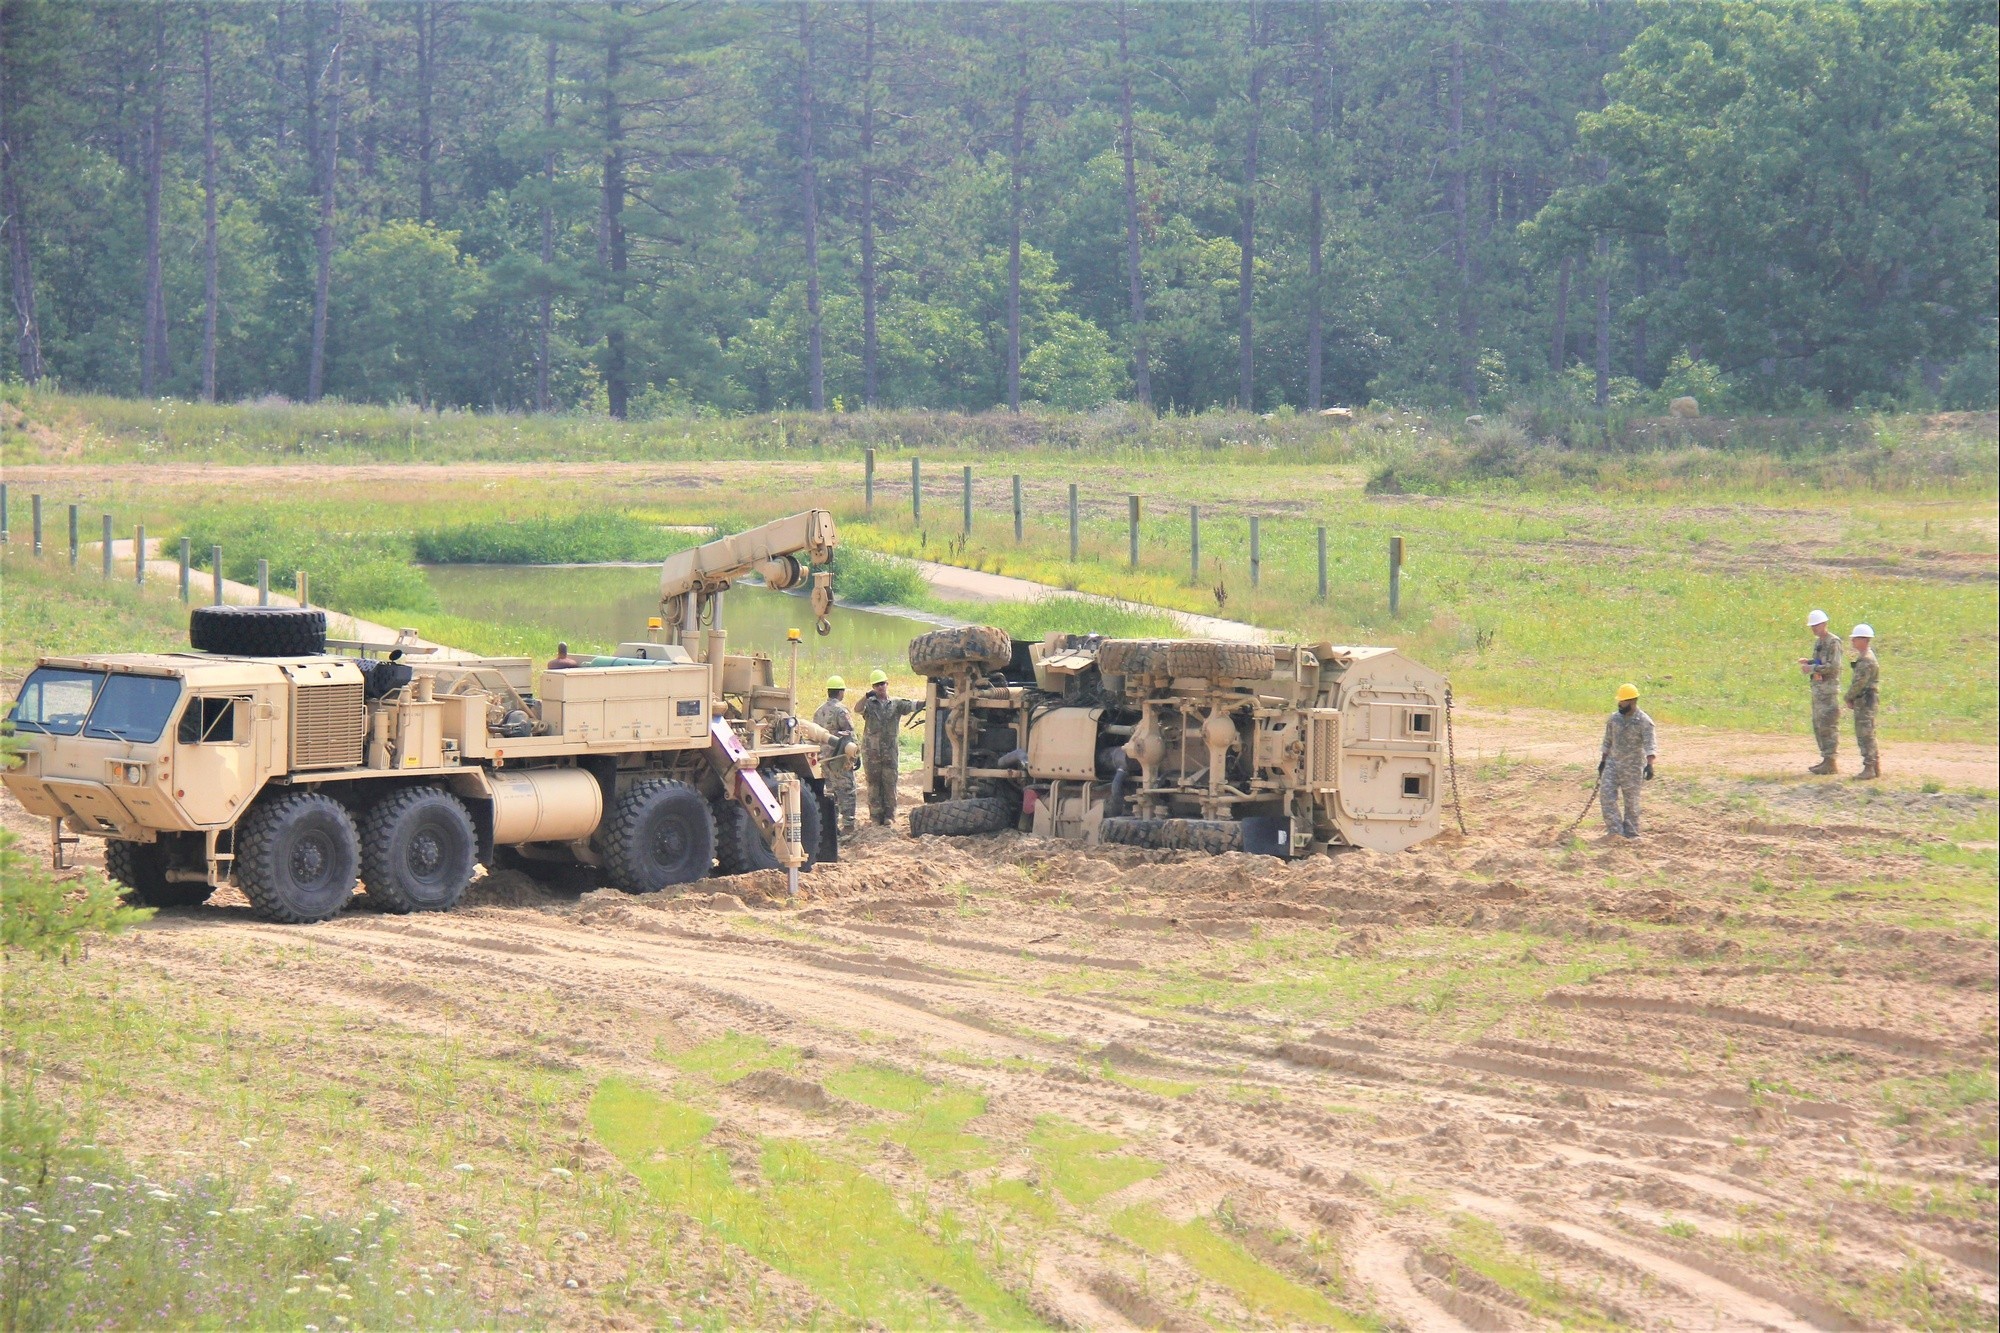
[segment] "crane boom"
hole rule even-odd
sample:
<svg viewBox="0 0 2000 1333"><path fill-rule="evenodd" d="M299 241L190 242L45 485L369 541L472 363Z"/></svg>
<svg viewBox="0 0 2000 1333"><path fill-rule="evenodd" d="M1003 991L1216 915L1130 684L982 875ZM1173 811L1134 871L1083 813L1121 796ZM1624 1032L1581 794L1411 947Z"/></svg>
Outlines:
<svg viewBox="0 0 2000 1333"><path fill-rule="evenodd" d="M830 628L827 616L832 606L831 574L810 574L809 565L829 563L836 547L835 521L828 511L813 509L789 516L673 554L663 562L661 578L662 621L677 632L693 631L702 616L703 604L728 591L735 581L755 574L761 576L767 587L786 591L804 585L810 576L817 629L824 636Z"/></svg>

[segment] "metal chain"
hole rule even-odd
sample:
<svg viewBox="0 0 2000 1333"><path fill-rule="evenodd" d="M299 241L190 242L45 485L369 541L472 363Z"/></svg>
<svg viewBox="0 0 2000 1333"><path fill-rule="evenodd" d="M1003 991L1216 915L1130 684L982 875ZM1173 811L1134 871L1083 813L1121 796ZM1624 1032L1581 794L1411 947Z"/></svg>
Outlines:
<svg viewBox="0 0 2000 1333"><path fill-rule="evenodd" d="M1557 845L1564 844L1588 816L1592 807L1598 797L1599 789L1598 785L1593 785L1579 814L1563 832L1554 840Z"/></svg>
<svg viewBox="0 0 2000 1333"><path fill-rule="evenodd" d="M1461 836L1468 836L1461 805L1455 758L1455 740L1453 726L1453 692L1448 684L1445 690L1448 759L1454 811Z"/></svg>

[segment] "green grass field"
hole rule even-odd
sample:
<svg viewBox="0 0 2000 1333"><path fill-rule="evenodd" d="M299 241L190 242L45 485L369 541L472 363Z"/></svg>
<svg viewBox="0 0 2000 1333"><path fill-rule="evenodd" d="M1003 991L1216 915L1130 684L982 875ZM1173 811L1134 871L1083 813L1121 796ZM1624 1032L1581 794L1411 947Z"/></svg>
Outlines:
<svg viewBox="0 0 2000 1333"><path fill-rule="evenodd" d="M989 419L935 420L925 415L632 424L336 407L154 405L16 391L0 457L81 465L141 459L294 462L298 477L117 468L35 484L161 534L222 541L231 574L246 576L263 553L278 571L307 566L322 600L476 648L521 650L547 623L483 626L456 623L409 564L416 557L594 560L633 557L690 539L647 529L694 523L739 528L813 503L834 510L848 545L1020 575L1059 588L1250 620L1295 639L1394 643L1447 670L1468 702L1599 713L1619 681L1635 680L1659 721L1749 730L1799 730L1806 692L1792 661L1807 650L1804 612L1823 606L1840 626L1872 622L1884 673L1882 732L1889 739L1994 742L2000 731L1993 418L1754 420L1636 450L1561 450L1384 412L1344 431L1299 419L1166 418L1140 430L1038 417L1018 424L1019 450L1001 455ZM405 486L313 470L327 459L420 464ZM1057 627L1044 613L931 606L948 614L995 617L1017 631ZM587 457L657 460L661 470L575 470L533 462ZM1449 472L1437 495L1383 493L1385 473L1431 474ZM1400 615L1387 610L1387 546L1392 534L1406 539ZM874 512L862 506L860 444L881 447ZM1126 494L1143 496L1140 561L1127 565ZM910 515L911 444L926 462L923 521ZM1070 561L1065 501L1071 481L1081 492L1078 560ZM973 531L961 532L959 466L975 468ZM1021 474L1026 504L1023 541L1013 540L1008 476ZM520 468L461 473L440 464L451 458L512 459ZM286 452L274 442L297 435L344 440L335 451ZM1190 572L1188 505L1202 507L1200 578ZM1317 528L1325 526L1328 594L1318 597ZM1252 585L1248 524L1261 520L1258 580ZM1643 439L1644 423L1624 423L1614 445ZM1095 626L1117 633L1159 632L1142 622Z"/></svg>

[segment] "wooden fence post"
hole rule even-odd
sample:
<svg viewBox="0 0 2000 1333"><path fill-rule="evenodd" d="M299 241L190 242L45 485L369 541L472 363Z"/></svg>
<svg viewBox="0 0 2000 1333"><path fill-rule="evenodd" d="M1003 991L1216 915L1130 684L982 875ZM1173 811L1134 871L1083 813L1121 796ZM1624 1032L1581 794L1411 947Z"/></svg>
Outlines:
<svg viewBox="0 0 2000 1333"><path fill-rule="evenodd" d="M1128 497L1128 565L1133 570L1137 570L1139 563L1139 529L1141 513L1141 500L1139 494L1131 493Z"/></svg>
<svg viewBox="0 0 2000 1333"><path fill-rule="evenodd" d="M310 607L308 575L306 571L300 570L295 572L295 598L300 609Z"/></svg>
<svg viewBox="0 0 2000 1333"><path fill-rule="evenodd" d="M1389 610L1392 617L1398 616L1400 608L1400 584L1404 552L1404 538L1399 535L1390 537L1389 550Z"/></svg>
<svg viewBox="0 0 2000 1333"><path fill-rule="evenodd" d="M106 512L102 517L102 550L101 575L106 581L112 577L113 565L113 516Z"/></svg>
<svg viewBox="0 0 2000 1333"><path fill-rule="evenodd" d="M1012 474L1012 500L1014 539L1018 545L1023 539L1023 513L1022 484L1020 474Z"/></svg>
<svg viewBox="0 0 2000 1333"><path fill-rule="evenodd" d="M31 494L32 523L32 537L33 553L38 557L43 554L43 503L41 494Z"/></svg>
<svg viewBox="0 0 2000 1333"><path fill-rule="evenodd" d="M864 454L864 508L867 515L872 519L874 498L874 478L876 462L876 450L872 447L867 447Z"/></svg>
<svg viewBox="0 0 2000 1333"><path fill-rule="evenodd" d="M1252 515L1249 520L1249 570L1251 587L1256 588L1260 585L1261 564L1260 518Z"/></svg>
<svg viewBox="0 0 2000 1333"><path fill-rule="evenodd" d="M11 540L9 525L9 484L0 480L0 544L8 544Z"/></svg>
<svg viewBox="0 0 2000 1333"><path fill-rule="evenodd" d="M185 604L190 602L191 598L190 590L192 561L191 552L191 538L184 536L180 540L179 563L179 588L180 600Z"/></svg>
<svg viewBox="0 0 2000 1333"><path fill-rule="evenodd" d="M71 503L68 507L69 564L74 571L79 565L80 542L79 529L79 514L80 506Z"/></svg>
<svg viewBox="0 0 2000 1333"><path fill-rule="evenodd" d="M135 585L142 588L145 584L146 564L146 545L145 526L141 523L135 527Z"/></svg>
<svg viewBox="0 0 2000 1333"><path fill-rule="evenodd" d="M260 558L258 562L258 606L269 606L269 563L267 558Z"/></svg>

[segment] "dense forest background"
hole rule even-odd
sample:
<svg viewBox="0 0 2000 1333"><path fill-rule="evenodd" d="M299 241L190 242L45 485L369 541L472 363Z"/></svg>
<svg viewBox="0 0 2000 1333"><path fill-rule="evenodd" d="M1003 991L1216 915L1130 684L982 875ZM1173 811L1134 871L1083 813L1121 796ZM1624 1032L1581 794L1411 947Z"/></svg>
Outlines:
<svg viewBox="0 0 2000 1333"><path fill-rule="evenodd" d="M1991 406L1995 396L1997 38L1992 4L1626 4L1569 2L932 4L476 3L472 0L231 3L0 2L0 189L11 319L0 374L84 391L233 400L270 395L641 415L783 407L1090 408L1121 399L1182 411L1229 404L1261 410L1386 400L1468 407L1536 394L1603 409L1693 391L1709 406Z"/></svg>

